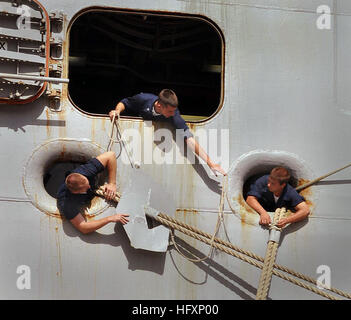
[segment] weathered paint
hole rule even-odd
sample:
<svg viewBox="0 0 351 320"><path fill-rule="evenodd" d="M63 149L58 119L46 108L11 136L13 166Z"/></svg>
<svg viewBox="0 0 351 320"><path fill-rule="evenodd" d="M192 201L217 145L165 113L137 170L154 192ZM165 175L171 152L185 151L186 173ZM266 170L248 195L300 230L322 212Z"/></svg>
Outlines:
<svg viewBox="0 0 351 320"><path fill-rule="evenodd" d="M63 10L66 16L64 24L65 36L63 47L63 77L68 77L68 27L77 13L93 6L203 15L215 22L221 29L225 41L222 108L210 119L201 123L190 124L191 130L221 128L230 129L229 163L235 162L240 156L257 149L287 151L303 158L314 173L323 174L344 164L345 159L351 159L350 149L340 147L340 141L350 141L349 75L348 60L351 46L347 39L351 10L347 2L325 2L333 9L336 28L328 31L317 30L315 26L317 1L286 1L280 2L265 0L245 1L124 1L67 1L54 2L45 0L40 3L50 12L55 9ZM1 214L0 250L3 262L0 266L2 287L0 297L20 299L106 299L253 299L260 272L239 261L220 254L210 261L210 267L206 268L206 263L195 264L185 260L172 248L163 256L133 249L122 230L109 225L91 235L80 235L69 222L41 212L37 207L40 194L33 193L33 203L0 202ZM35 149L51 139L66 138L76 139L87 138L103 148L108 144L109 121L107 116L88 115L73 105L68 96L68 86L63 84L60 105L57 111L44 95L32 103L21 106L0 105L0 135L4 152L0 156L3 167L1 174L4 185L0 197L27 198L22 173ZM347 252L350 235L349 202L350 186L347 170L334 177L343 184L314 186L302 192L316 206L307 224L286 232L278 254L278 262L317 278L316 269L320 264L329 265L332 271L333 286L351 292L347 278L351 263L350 256L340 253ZM141 168L172 193L179 209L175 214L178 218L210 233L215 226L220 194L207 168L200 165L146 165ZM229 198L243 208L232 214L225 215L226 227L232 242L264 256L268 231L249 223L257 215L247 209L243 199L229 194ZM315 295L282 281L275 282L269 296L274 299L319 299ZM24 263L30 265L33 276L33 285L29 293L16 289L16 267ZM184 242L195 255L207 255L208 247L184 236ZM122 193L130 173L129 165L118 162L118 179ZM135 128L142 134L145 123L140 120L121 119L122 129ZM98 214L103 217L116 212L116 208L108 207ZM6 152L11 149L18 150L15 157ZM164 125L154 123L155 129ZM68 152L63 148L62 157ZM226 238L221 230L220 237ZM300 179L312 179L304 176Z"/></svg>

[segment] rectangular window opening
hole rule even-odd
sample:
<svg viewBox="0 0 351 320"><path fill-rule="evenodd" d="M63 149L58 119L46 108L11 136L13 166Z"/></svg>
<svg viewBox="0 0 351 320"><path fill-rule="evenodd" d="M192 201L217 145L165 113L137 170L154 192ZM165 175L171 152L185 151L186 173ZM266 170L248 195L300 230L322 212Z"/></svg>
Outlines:
<svg viewBox="0 0 351 320"><path fill-rule="evenodd" d="M112 11L89 11L80 15L71 26L70 37L69 66L69 94L72 101L76 106L85 112L92 114L105 115L116 106L121 99L132 96L140 92L157 94L164 88L172 89L178 95L180 112L186 121L201 121L213 115L218 109L221 103L222 83L223 40L219 29L211 22L204 18L156 13L140 13L118 12ZM128 117L136 115L123 113Z"/></svg>

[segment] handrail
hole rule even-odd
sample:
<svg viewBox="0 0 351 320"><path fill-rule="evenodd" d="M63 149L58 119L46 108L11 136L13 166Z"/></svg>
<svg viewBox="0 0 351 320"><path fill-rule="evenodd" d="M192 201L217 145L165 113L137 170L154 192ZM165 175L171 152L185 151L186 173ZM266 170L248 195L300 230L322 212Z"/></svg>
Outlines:
<svg viewBox="0 0 351 320"><path fill-rule="evenodd" d="M26 75L14 74L0 73L0 78L6 78L13 79L26 80L41 81L61 83L68 83L70 79L62 78L47 77L39 76Z"/></svg>

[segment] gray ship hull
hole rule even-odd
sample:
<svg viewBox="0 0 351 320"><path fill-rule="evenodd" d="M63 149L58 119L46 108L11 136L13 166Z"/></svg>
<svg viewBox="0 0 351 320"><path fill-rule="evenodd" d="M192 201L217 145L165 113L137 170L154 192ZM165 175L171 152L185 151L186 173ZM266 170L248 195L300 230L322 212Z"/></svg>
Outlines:
<svg viewBox="0 0 351 320"><path fill-rule="evenodd" d="M243 183L253 174L265 172L275 164L288 164L300 184L338 168L350 162L350 72L349 58L351 49L349 38L351 4L347 1L324 1L331 10L329 30L327 20L318 20L323 13L316 12L320 1L272 1L268 0L180 1L58 1L41 0L41 4L53 23L61 24L63 28L52 28L51 57L45 62L45 55L33 55L27 67L30 75L69 78L69 32L78 16L89 10L118 11L136 13L201 17L216 26L222 42L222 64L220 68L220 105L206 120L188 123L194 135L203 134L208 138L208 155L219 160L228 174L228 198L225 202L223 223L216 237L229 240L234 244L264 257L269 231L258 224L258 215L247 209L242 196ZM21 87L12 87L8 79L2 82L3 92L0 117L1 170L0 213L0 299L183 299L187 300L210 299L230 300L255 298L261 270L218 250L207 260L195 263L183 258L171 243L166 252L155 252L133 248L123 226L110 224L92 234L82 235L58 213L54 199L45 190L43 178L48 166L57 161L82 161L107 149L111 125L107 113L99 114L84 111L84 105L77 106L70 97L68 84L27 82L29 88L19 97L11 99ZM287 227L283 232L277 258L278 263L316 279L329 277L331 286L351 293L349 241L351 225L349 210L351 188L350 169L346 169L304 191L312 210L308 220ZM149 137L159 129L168 128L166 124L153 123L126 116L119 121L123 131L132 129L141 135L140 169L147 174L171 196L177 209L174 215L177 219L212 234L215 229L220 201L222 178L214 176L204 163L167 163L155 140ZM319 295L273 275L268 297L272 299L325 299ZM207 245L176 231L176 240L182 252L190 257L205 258L211 248ZM1 38L7 45L0 51L2 72L13 73L10 60L23 61L11 49L10 31ZM118 187L122 194L134 170L128 162L119 159L117 174ZM119 210L98 198L92 207L91 218L108 216ZM30 70L33 63L47 69L50 64L61 70L60 75ZM173 159L187 159L173 139L170 144ZM4 12L14 8L11 1L0 1L1 20L9 19ZM147 150L160 155L164 163L146 162ZM217 140L226 142L210 149L210 130L217 130ZM6 34L4 22L0 34ZM59 19L52 18L53 11Z"/></svg>

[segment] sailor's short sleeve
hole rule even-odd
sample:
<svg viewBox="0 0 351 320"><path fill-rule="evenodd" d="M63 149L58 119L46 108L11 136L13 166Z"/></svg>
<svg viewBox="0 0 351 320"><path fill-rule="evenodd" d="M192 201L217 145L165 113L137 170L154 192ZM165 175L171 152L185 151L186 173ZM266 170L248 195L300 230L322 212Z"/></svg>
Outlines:
<svg viewBox="0 0 351 320"><path fill-rule="evenodd" d="M153 96L153 95L142 93L140 93L130 97L124 98L119 102L122 102L124 104L126 111L131 111L139 115L140 115L141 110L142 111L145 104L150 97L148 96Z"/></svg>
<svg viewBox="0 0 351 320"><path fill-rule="evenodd" d="M190 131L185 121L181 116L178 109L177 109L174 116L173 117L172 116L170 120L173 124L176 130L177 135L180 134L185 139L190 138L188 137L193 137L193 135Z"/></svg>
<svg viewBox="0 0 351 320"><path fill-rule="evenodd" d="M292 190L292 192L290 192L290 195L291 207L295 208L298 204L304 201L305 201L304 197L299 194L296 190Z"/></svg>
<svg viewBox="0 0 351 320"><path fill-rule="evenodd" d="M122 103L124 104L126 111L132 111L137 112L138 101L137 97L133 96L132 97L128 97L121 100Z"/></svg>
<svg viewBox="0 0 351 320"><path fill-rule="evenodd" d="M262 196L262 194L265 189L267 185L267 176L263 176L263 177L258 178L255 182L251 184L249 192L248 191L247 196L253 196L257 198L261 198Z"/></svg>
<svg viewBox="0 0 351 320"><path fill-rule="evenodd" d="M70 220L76 217L80 212L79 207L73 203L72 205L69 201L66 201L60 211L61 211L67 220Z"/></svg>
<svg viewBox="0 0 351 320"><path fill-rule="evenodd" d="M101 163L97 158L90 159L87 163L80 166L71 172L74 173L79 173L89 178L96 176L96 175L104 170L104 166Z"/></svg>

